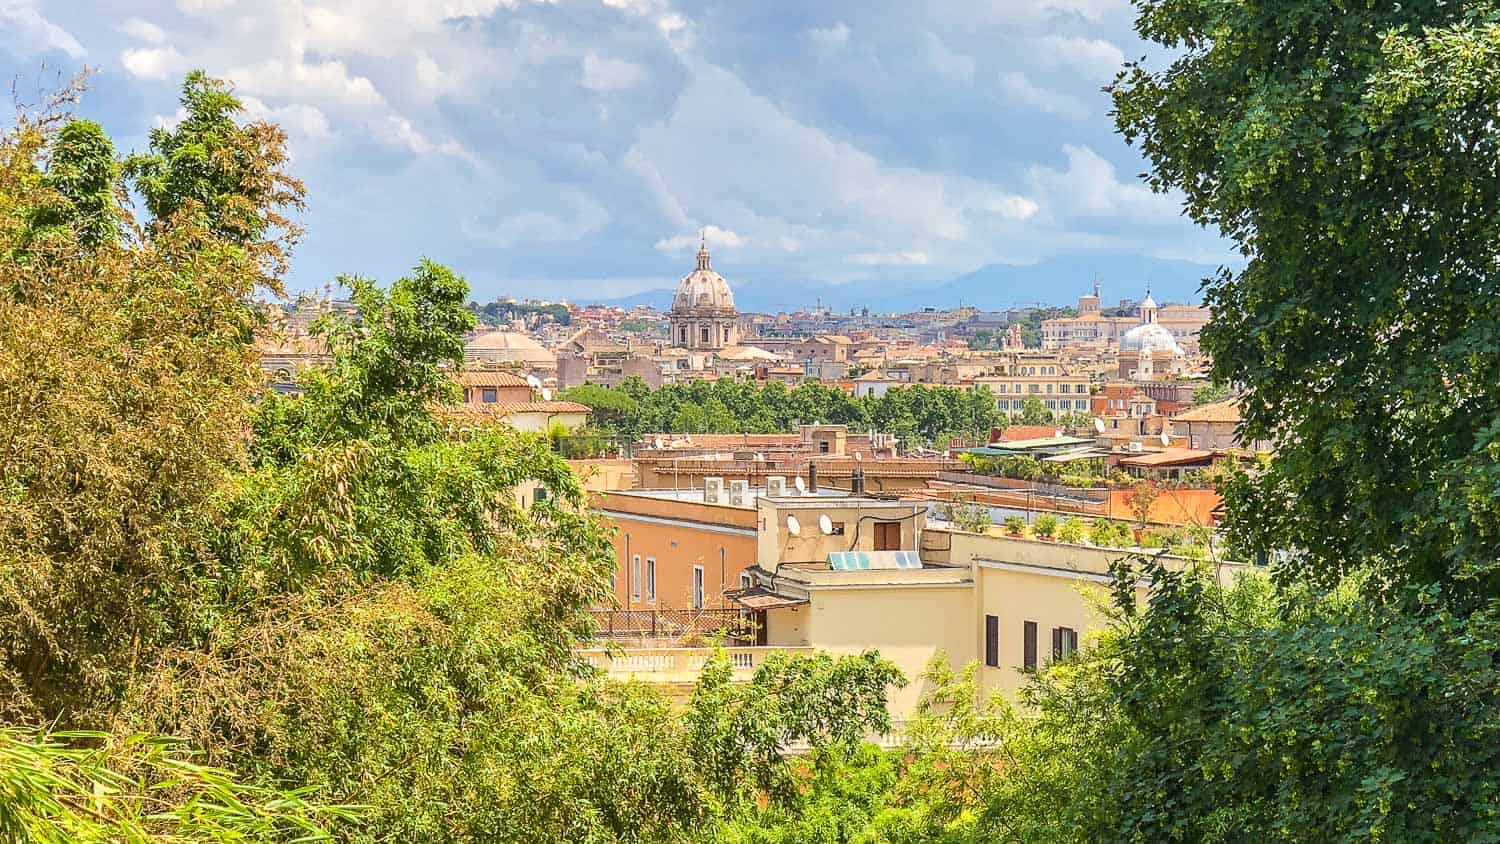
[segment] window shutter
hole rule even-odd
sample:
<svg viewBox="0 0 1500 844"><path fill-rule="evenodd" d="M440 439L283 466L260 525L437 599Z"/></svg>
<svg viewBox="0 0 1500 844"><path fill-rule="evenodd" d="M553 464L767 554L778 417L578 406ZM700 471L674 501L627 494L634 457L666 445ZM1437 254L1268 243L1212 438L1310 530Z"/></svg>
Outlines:
<svg viewBox="0 0 1500 844"><path fill-rule="evenodd" d="M1025 670L1035 670L1037 666L1037 644L1038 624L1033 621L1025 621L1023 627L1023 666Z"/></svg>
<svg viewBox="0 0 1500 844"><path fill-rule="evenodd" d="M1062 659L1063 655L1063 634L1064 628L1058 627L1052 629L1052 660L1055 661Z"/></svg>
<svg viewBox="0 0 1500 844"><path fill-rule="evenodd" d="M985 666L998 668L1000 664L999 651L999 617L994 615L985 615Z"/></svg>

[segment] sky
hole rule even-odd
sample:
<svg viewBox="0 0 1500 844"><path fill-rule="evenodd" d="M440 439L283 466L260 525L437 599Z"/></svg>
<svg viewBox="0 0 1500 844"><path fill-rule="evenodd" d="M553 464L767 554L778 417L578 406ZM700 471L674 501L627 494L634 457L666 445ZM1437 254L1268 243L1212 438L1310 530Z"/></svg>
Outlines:
<svg viewBox="0 0 1500 844"><path fill-rule="evenodd" d="M288 132L293 172L308 185L308 207L289 288L313 291L345 272L390 280L426 255L464 273L480 301L499 295L585 301L671 286L692 267L700 231L706 233L718 269L735 284L939 282L991 263L1026 264L1061 256L1129 254L1217 263L1230 259L1228 245L1180 216L1180 197L1152 194L1139 179L1146 162L1114 132L1105 86L1125 59L1154 55L1134 34L1129 0L791 0L112 0L0 0L0 65L25 95L87 65L94 72L79 114L102 122L123 150L142 149L150 127L174 122L181 76L195 67L232 81L252 117L276 121Z"/></svg>

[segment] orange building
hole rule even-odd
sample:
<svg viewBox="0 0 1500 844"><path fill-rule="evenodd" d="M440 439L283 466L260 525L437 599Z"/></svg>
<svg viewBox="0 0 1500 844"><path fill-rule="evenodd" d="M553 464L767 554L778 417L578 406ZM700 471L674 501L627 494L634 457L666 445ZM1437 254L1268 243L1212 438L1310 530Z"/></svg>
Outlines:
<svg viewBox="0 0 1500 844"><path fill-rule="evenodd" d="M640 489L607 491L595 498L595 512L617 528L614 538L616 565L614 584L619 609L727 609L733 606L722 593L742 586L741 573L757 564L757 515L754 495L746 494L733 504L726 489L715 503L706 502L702 484L695 489Z"/></svg>

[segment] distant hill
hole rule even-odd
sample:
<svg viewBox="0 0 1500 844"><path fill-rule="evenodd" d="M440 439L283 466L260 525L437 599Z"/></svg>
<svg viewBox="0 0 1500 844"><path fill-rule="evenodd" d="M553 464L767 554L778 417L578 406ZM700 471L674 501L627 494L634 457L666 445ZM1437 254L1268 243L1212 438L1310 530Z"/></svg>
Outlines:
<svg viewBox="0 0 1500 844"><path fill-rule="evenodd" d="M1100 280L1105 308L1125 299L1140 299L1148 286L1158 302L1200 302L1200 281L1216 272L1216 266L1190 262L1126 255L1055 258L1032 265L991 264L937 285L896 280L873 283L830 284L810 281L733 282L736 305L744 312L791 311L821 303L841 312L853 307L867 307L879 313L913 311L929 306L941 309L969 305L992 311L1033 304L1068 305L1090 290L1095 277ZM643 304L668 309L675 289L661 288L607 301L603 304L630 307Z"/></svg>

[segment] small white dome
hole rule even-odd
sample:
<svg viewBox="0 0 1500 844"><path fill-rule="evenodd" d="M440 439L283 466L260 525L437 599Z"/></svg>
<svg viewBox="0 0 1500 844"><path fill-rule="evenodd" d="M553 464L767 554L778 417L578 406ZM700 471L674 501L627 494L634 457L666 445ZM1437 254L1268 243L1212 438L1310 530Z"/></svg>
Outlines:
<svg viewBox="0 0 1500 844"><path fill-rule="evenodd" d="M1135 351L1146 352L1169 351L1176 355L1184 354L1168 329L1157 323L1152 322L1139 325L1126 332L1120 340L1120 351Z"/></svg>

